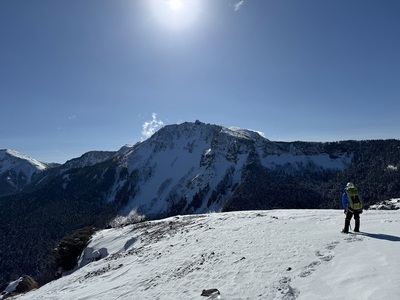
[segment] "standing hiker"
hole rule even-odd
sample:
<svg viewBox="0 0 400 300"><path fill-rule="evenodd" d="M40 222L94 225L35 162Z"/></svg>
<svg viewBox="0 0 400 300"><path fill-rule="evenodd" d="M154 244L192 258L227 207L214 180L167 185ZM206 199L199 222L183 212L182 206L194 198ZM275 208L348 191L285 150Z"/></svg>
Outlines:
<svg viewBox="0 0 400 300"><path fill-rule="evenodd" d="M341 232L346 234L348 233L351 219L354 214L355 223L354 232L359 232L360 226L360 215L362 212L362 203L357 190L353 183L349 182L343 190L342 201L343 206L345 215L346 215L344 228Z"/></svg>

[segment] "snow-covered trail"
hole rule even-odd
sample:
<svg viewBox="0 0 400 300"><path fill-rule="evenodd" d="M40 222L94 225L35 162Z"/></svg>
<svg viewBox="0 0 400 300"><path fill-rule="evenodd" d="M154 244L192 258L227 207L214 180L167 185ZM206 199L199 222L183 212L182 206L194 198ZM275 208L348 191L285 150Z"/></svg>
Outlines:
<svg viewBox="0 0 400 300"><path fill-rule="evenodd" d="M269 211L235 212L193 216L180 216L159 221L147 222L118 229L109 229L97 233L88 248L84 260L91 260L93 253L101 253L108 256L85 266L73 273L16 299L81 299L207 299L200 295L203 289L217 288L220 292L219 299L233 300L258 299L400 299L400 275L399 268L400 238L400 211L366 211L361 217L361 230L365 233L344 235L340 231L344 223L344 214L338 210L274 210Z"/></svg>
<svg viewBox="0 0 400 300"><path fill-rule="evenodd" d="M303 291L298 299L400 299L399 273L400 265L400 211L366 211L361 217L361 233L345 235L339 241L338 246L335 250L335 255L330 264L324 265L316 271L314 276L307 281L296 281L299 289Z"/></svg>

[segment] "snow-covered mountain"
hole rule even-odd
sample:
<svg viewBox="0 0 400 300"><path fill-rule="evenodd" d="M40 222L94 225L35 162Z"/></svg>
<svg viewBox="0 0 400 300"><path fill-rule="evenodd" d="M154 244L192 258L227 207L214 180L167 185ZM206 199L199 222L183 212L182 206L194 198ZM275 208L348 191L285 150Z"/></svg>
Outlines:
<svg viewBox="0 0 400 300"><path fill-rule="evenodd" d="M284 143L272 142L253 131L237 128L226 128L222 126L207 124L197 121L193 123L187 122L182 124L165 126L146 141L130 146L126 145L116 152L108 152L92 151L53 170L42 180L36 184L50 183L51 191L45 187L46 193L58 193L57 188L67 195L63 198L70 198L72 193L82 194L82 189L93 187L93 194L101 201L118 205L121 214L127 216L133 211L148 218L158 218L178 214L204 213L210 211L234 210L242 205L240 200L250 187L248 177L255 176L260 180L270 184L270 188L260 184L263 189L288 189L283 181L285 176L301 176L306 173L337 173L348 167L352 163L353 153L334 148L328 150L324 143ZM258 195L248 201L246 209L279 207L294 208L294 204L282 204L278 194L263 203L257 198L265 196ZM304 208L318 207L314 200L306 202ZM276 178L281 178L281 184L270 179L275 174L281 174ZM261 195L265 190L260 190Z"/></svg>
<svg viewBox="0 0 400 300"><path fill-rule="evenodd" d="M397 300L400 296L400 278L398 254L400 250L400 240L399 211L365 211L361 218L361 233L344 235L340 233L344 220L342 210L271 210L206 214L194 216L177 216L162 220L146 222L117 229L108 229L97 232L82 255L79 268L74 272L26 294L13 298L20 300L46 300L137 299L148 300L191 299L252 300L303 299L374 299ZM209 296L202 296L204 290L216 291Z"/></svg>
<svg viewBox="0 0 400 300"><path fill-rule="evenodd" d="M24 249L19 252L9 251L0 251L0 284L13 280L26 273L41 282L51 280L55 271L49 267L47 259L51 254L55 244L64 236L84 226L104 227L110 224L128 224L134 220L150 220L179 215L248 210L289 209L340 208L342 188L349 181L354 181L362 194L363 203L366 207L382 200L400 197L400 140L348 141L323 143L301 142L276 142L268 140L254 131L208 124L197 122L165 126L148 139L132 146L125 146L115 152L89 152L60 166L46 169L37 176L32 176L31 184L17 197L11 196L0 198L0 245L7 245L8 249L19 249L22 240ZM26 256L19 253L31 253Z"/></svg>
<svg viewBox="0 0 400 300"><path fill-rule="evenodd" d="M93 187L93 198L118 205L122 215L127 215L134 211L149 218L158 218L177 214L204 213L211 211L220 211L250 209L291 208L314 208L327 205L343 187L336 186L334 192L328 182L344 171L351 170L340 184L361 177L368 179L363 188L364 194L375 196L376 191L369 191L376 183L376 178L359 172L371 172L362 165L362 170L355 170L354 165L355 158L359 160L363 150L369 155L370 148L377 148L381 153L382 173L390 180L395 180L398 176L398 141L388 141L383 148L378 141L370 144L353 141L330 143L292 142L272 142L254 131L208 124L197 121L163 127L150 138L132 146L126 145L118 151L91 151L47 172L41 177L36 176L35 187L41 188L47 193L63 193L65 198L75 197L70 194L82 194L82 189ZM370 157L361 159L362 164L370 164L375 167ZM394 148L386 153L381 151L385 148ZM387 153L396 158L386 159ZM389 192L384 197L394 197ZM396 185L389 186L396 189Z"/></svg>
<svg viewBox="0 0 400 300"><path fill-rule="evenodd" d="M277 143L269 140L252 131L206 124L197 121L193 123L187 123L167 126L158 131L149 139L142 143L136 145L117 158L118 164L115 182L107 196L108 201L121 201L121 195L126 206L123 213L128 214L133 210L148 216L163 216L184 213L204 213L210 211L220 211L224 209L238 188L242 185L250 167L256 165L267 170L275 171L284 168L286 173L292 174L306 170L312 170L318 172L322 170L330 170L339 171L344 169L352 162L352 155L346 152L333 155L324 152L321 145L317 143L305 146L292 144L290 148L286 149Z"/></svg>
<svg viewBox="0 0 400 300"><path fill-rule="evenodd" d="M85 153L81 156L79 158L75 158L67 161L62 167L61 169L65 171L66 170L76 168L82 168L94 165L105 161L111 158L117 152L113 151L91 151L86 153Z"/></svg>
<svg viewBox="0 0 400 300"><path fill-rule="evenodd" d="M18 191L22 189L27 185L31 183L38 175L44 171L49 168L49 165L29 157L14 150L4 149L0 151L0 196L10 194Z"/></svg>

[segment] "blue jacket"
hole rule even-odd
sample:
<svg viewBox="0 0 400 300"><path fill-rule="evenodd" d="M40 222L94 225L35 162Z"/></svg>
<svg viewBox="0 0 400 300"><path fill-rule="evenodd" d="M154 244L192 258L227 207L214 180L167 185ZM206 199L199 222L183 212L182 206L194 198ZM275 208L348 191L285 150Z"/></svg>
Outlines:
<svg viewBox="0 0 400 300"><path fill-rule="evenodd" d="M342 202L343 208L344 209L346 210L349 203L349 200L347 194L347 188L346 186L343 190L342 198ZM359 194L360 201L362 204L362 200L360 195Z"/></svg>
<svg viewBox="0 0 400 300"><path fill-rule="evenodd" d="M344 211L345 210L347 209L347 206L349 202L347 195L347 191L346 193L347 188L345 187L343 190L342 199L342 203Z"/></svg>

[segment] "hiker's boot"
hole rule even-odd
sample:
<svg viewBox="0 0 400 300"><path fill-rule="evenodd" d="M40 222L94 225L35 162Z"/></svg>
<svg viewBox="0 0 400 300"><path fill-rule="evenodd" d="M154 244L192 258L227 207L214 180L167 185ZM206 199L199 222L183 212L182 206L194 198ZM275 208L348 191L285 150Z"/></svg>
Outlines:
<svg viewBox="0 0 400 300"><path fill-rule="evenodd" d="M346 219L345 220L345 225L343 231L342 229L342 233L348 234L347 233L349 232L350 220Z"/></svg>
<svg viewBox="0 0 400 300"><path fill-rule="evenodd" d="M360 232L359 227L360 229L360 220L355 220L355 225L354 232Z"/></svg>

